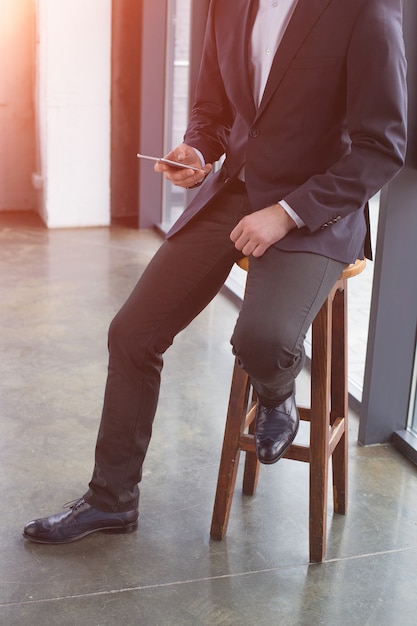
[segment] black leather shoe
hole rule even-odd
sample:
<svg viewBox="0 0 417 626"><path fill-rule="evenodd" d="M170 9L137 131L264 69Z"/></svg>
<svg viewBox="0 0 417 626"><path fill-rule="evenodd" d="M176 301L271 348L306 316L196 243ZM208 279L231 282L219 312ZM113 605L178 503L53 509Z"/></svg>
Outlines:
<svg viewBox="0 0 417 626"><path fill-rule="evenodd" d="M54 515L29 522L24 528L23 535L28 540L39 543L52 544L68 543L80 539L93 532L102 531L109 533L129 533L135 531L138 525L138 509L125 512L103 512L91 506L82 498L72 503L68 503L68 510Z"/></svg>
<svg viewBox="0 0 417 626"><path fill-rule="evenodd" d="M297 433L299 425L299 416L295 401L294 393L277 407L272 408L268 408L258 404L257 408L254 437L257 456L259 461L264 464L272 464L278 461L285 453L293 441Z"/></svg>

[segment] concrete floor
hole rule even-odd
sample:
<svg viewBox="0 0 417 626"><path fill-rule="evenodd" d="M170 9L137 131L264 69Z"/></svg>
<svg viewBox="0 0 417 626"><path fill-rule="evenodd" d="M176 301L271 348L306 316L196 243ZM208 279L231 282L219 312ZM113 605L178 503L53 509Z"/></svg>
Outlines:
<svg viewBox="0 0 417 626"><path fill-rule="evenodd" d="M347 517L329 515L327 562L319 565L308 564L308 467L288 460L262 468L257 496L249 498L236 491L227 538L221 542L210 541L209 531L232 364L229 340L237 309L222 293L176 342L166 357L165 374L153 438L144 469L138 533L122 536L96 533L79 542L62 546L44 546L25 542L20 533L26 520L59 511L64 503L83 494L90 476L106 371L106 334L108 323L128 293L160 240L152 233L124 229L46 230L35 223L21 222L0 215L1 338L0 389L2 528L0 539L0 625L87 626L140 625L151 626L342 625L415 625L417 621L417 469L389 446L359 447L356 443L357 417L350 415L350 503ZM308 374L302 374L298 389L301 400L307 395Z"/></svg>

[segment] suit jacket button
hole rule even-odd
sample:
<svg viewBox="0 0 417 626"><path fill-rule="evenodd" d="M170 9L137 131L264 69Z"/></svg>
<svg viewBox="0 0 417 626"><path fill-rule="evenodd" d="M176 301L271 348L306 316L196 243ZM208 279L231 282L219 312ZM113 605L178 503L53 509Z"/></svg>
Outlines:
<svg viewBox="0 0 417 626"><path fill-rule="evenodd" d="M252 130L251 128L249 134L251 138L255 138L258 137L259 133L259 130L254 128Z"/></svg>

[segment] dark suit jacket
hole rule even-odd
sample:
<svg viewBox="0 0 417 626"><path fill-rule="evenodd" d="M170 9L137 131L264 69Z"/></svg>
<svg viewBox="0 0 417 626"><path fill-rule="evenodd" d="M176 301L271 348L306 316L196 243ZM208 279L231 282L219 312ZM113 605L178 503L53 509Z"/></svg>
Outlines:
<svg viewBox="0 0 417 626"><path fill-rule="evenodd" d="M348 263L363 255L366 230L364 208L369 198L385 185L402 166L405 152L406 74L401 18L401 0L299 0L274 60L262 101L258 109L254 103L250 79L249 37L258 2L247 0L211 0L202 62L193 110L184 141L202 152L207 162L216 162L225 152L226 158L222 170L208 176L198 193L168 234L172 236L200 211L245 164L246 188L252 208L256 211L285 199L306 224L303 228L293 230L276 245L279 249L316 252Z"/></svg>

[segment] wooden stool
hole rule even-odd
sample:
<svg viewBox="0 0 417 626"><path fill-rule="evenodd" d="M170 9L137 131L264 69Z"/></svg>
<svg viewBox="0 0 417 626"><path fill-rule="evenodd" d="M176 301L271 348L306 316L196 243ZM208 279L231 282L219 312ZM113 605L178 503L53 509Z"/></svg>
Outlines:
<svg viewBox="0 0 417 626"><path fill-rule="evenodd" d="M329 458L332 457L334 512L341 514L346 514L347 498L347 427L348 405L347 370L347 279L362 272L366 262L358 260L344 270L312 324L311 391L310 408L298 407L301 420L310 422L310 445L292 444L283 458L310 463L309 541L311 562L321 562L326 557L326 526ZM211 527L211 538L221 540L226 533L239 463L240 451L246 451L243 485L243 494L253 495L256 489L260 464L256 456L253 434L255 423L256 403L247 374L241 369L235 359L233 375ZM248 260L244 259L238 264L247 270Z"/></svg>

